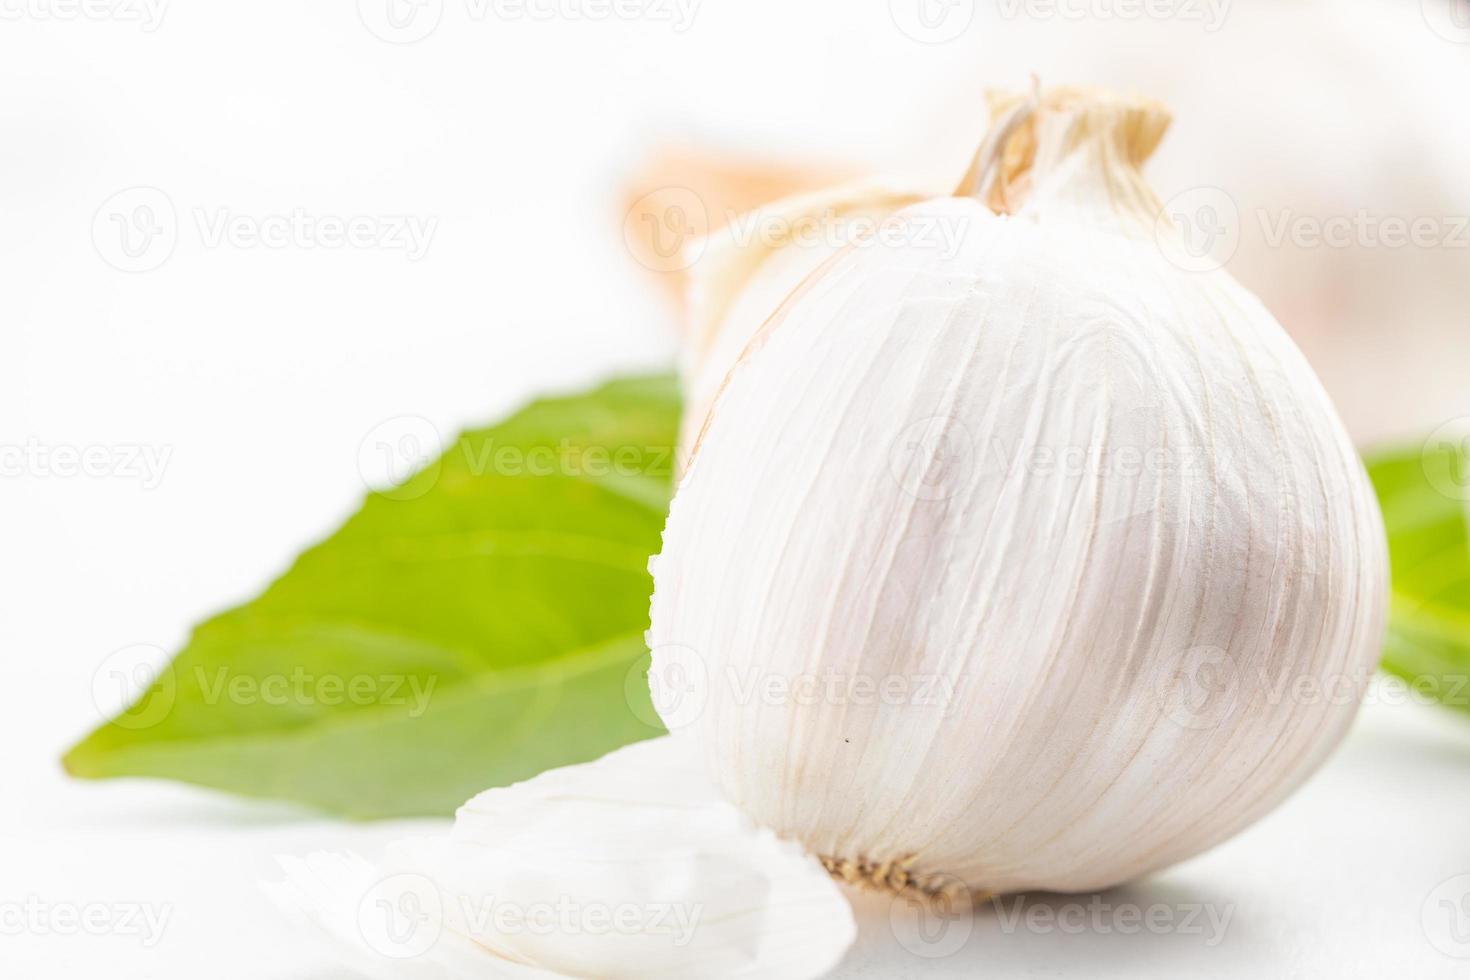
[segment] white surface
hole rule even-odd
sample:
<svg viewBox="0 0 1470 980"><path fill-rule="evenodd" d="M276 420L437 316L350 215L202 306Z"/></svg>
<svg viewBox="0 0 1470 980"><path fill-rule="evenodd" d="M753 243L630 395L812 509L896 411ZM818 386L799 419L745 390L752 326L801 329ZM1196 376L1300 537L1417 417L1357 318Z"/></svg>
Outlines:
<svg viewBox="0 0 1470 980"><path fill-rule="evenodd" d="M0 924L0 973L7 976L328 980L342 971L289 930L254 888L276 852L351 846L368 852L406 827L352 826L164 784L69 784L55 765L58 754L99 719L91 700L94 673L113 650L141 643L175 649L193 620L251 595L304 545L330 530L362 494L357 448L378 425L403 415L426 416L443 434L505 411L531 392L671 359L663 311L620 250L616 168L650 132L687 127L889 162L936 118L914 108L984 54L984 37L925 47L896 33L885 4L709 0L684 34L663 23L471 20L464 5L447 3L439 31L414 46L389 46L365 30L350 2L313 5L266 0L246 6L175 3L152 33L126 22L55 19L44 5L6 6L0 47L0 445L167 453L162 479L151 487L120 462L100 475L67 475L35 462L0 479L0 641L7 669L0 713L0 903L170 910L162 940L148 948L138 935L69 936ZM880 907L850 961L852 976L1453 976L1467 967L1432 947L1420 916L1436 884L1470 872L1470 734L1463 720L1409 706L1372 711L1328 769L1280 812L1224 848L1119 897L1139 904L1211 901L1237 906L1225 942L1208 949L1192 936L1002 932L987 912L959 954L930 962L894 942ZM438 219L428 253L416 262L393 250L209 246L195 216L408 215ZM153 271L125 273L106 264L92 239L93 216L114 193L139 184L163 190L181 219L174 253Z"/></svg>
<svg viewBox="0 0 1470 980"><path fill-rule="evenodd" d="M906 906L860 897L860 941L834 976L851 978L1050 977L1356 978L1411 977L1421 980L1463 977L1470 961L1470 840L1463 831L1470 808L1470 723L1428 707L1372 704L1335 760L1281 809L1229 844L1160 876L1101 896L1030 896L981 905L975 918L917 924ZM349 976L327 949L283 919L254 884L278 876L273 855L348 848L373 857L391 839L437 827L432 821L353 825L312 818L288 808L237 801L203 791L157 784L67 783L48 760L39 720L10 704L4 724L8 805L0 811L0 903L37 900L50 910L101 904L124 929L123 910L138 905L165 919L161 938L122 930L91 936L41 931L0 933L0 972L14 977L112 977L118 980L331 980ZM22 673L8 688L31 691L47 677Z"/></svg>

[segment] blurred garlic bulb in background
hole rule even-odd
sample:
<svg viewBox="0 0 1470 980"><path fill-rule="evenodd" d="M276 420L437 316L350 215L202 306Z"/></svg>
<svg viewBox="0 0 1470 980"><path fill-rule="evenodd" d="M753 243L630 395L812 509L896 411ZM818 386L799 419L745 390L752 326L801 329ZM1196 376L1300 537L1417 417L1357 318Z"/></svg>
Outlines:
<svg viewBox="0 0 1470 980"><path fill-rule="evenodd" d="M824 186L810 181L823 172L902 174L908 183L946 193L974 150L964 120L973 117L975 93L1030 73L1149 93L1171 105L1181 120L1152 167L1152 182L1169 213L1211 240L1215 257L1271 310L1306 353L1359 445L1428 431L1454 416L1470 416L1470 184L1470 130L1463 125L1463 93L1470 89L1470 22L1458 14L1463 0L1234 0L1227 4L1165 5L1160 16L1126 15L1126 6L980 4L967 32L943 45L903 45L881 52L891 60L916 47L943 77L942 84L897 60L891 96L914 110L891 118L866 88L862 118L886 120L862 139L828 139L826 153L841 158L845 146L853 163L796 168L809 179L797 183L763 178L781 171L769 162L746 181L745 208ZM685 155L676 167L654 168L639 185L710 186L714 155ZM1432 245L1405 243L1383 223L1430 221ZM678 270L698 286L715 250ZM875 160L867 150L879 143L896 148ZM687 288L686 281L670 273L669 288Z"/></svg>
<svg viewBox="0 0 1470 980"><path fill-rule="evenodd" d="M1162 202L1205 233L1212 224L1221 231L1217 254L1238 281L1258 295L1303 349L1359 444L1424 433L1452 416L1470 415L1470 181L1470 127L1465 127L1465 93L1470 90L1470 24L1462 0L1231 0L1217 22L1206 13L1210 4L1170 5L1173 17L1088 17L1007 15L1007 4L978 4L968 65L905 133L909 154L890 167L940 177L956 171L973 149L953 121L971 111L971 92L1032 73L1147 93L1166 102L1179 120L1149 173ZM1395 243L1383 221L1432 221L1434 244ZM1345 241L1325 242L1319 235L1351 224Z"/></svg>
<svg viewBox="0 0 1470 980"><path fill-rule="evenodd" d="M1189 271L1194 258L1138 172L1168 124L1157 103L1060 88L1041 99L1004 99L962 193L901 209L905 238L849 247L822 262L757 330L720 388L676 494L656 564L651 639L655 701L675 737L697 743L724 795L760 823L803 844L840 876L899 891L1105 888L1183 859L1227 838L1276 805L1324 759L1346 730L1379 653L1387 566L1378 509L1346 433L1306 362L1265 308L1221 270Z"/></svg>
<svg viewBox="0 0 1470 980"><path fill-rule="evenodd" d="M322 853L280 860L288 878L265 886L278 905L314 924L361 971L372 977L462 980L496 977L542 980L570 977L627 978L762 978L795 980L823 975L835 965L856 936L851 908L823 869L795 846L757 827L717 795L690 747L665 736L616 751L595 762L553 770L514 786L486 791L462 806L448 836L400 841L377 867L354 855Z"/></svg>

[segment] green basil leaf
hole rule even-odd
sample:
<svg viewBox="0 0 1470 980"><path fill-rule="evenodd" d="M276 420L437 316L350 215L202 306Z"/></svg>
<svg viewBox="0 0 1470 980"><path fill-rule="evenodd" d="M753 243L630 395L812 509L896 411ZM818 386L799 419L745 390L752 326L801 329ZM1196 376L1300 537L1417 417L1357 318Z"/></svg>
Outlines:
<svg viewBox="0 0 1470 980"><path fill-rule="evenodd" d="M1370 455L1367 465L1382 507L1389 544L1392 579L1391 609L1383 660L1384 669L1410 683L1416 694L1424 694L1449 707L1470 713L1470 457L1463 442L1434 439L1424 445Z"/></svg>
<svg viewBox="0 0 1470 980"><path fill-rule="evenodd" d="M611 749L662 732L648 700L644 641L651 589L647 558L658 548L670 492L679 403L672 377L622 379L577 396L538 400L496 426L463 434L444 454L396 487L373 494L337 532L301 555L287 573L252 601L198 624L187 644L129 708L71 748L63 762L79 777L162 776L254 796L298 801L356 818L446 814L480 790L600 756Z"/></svg>

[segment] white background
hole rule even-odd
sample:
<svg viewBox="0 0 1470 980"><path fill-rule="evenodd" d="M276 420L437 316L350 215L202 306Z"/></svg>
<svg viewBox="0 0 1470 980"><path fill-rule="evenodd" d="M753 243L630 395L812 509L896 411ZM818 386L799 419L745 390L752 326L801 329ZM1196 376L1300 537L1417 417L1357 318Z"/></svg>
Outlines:
<svg viewBox="0 0 1470 980"><path fill-rule="evenodd" d="M1462 97L1470 47L1432 3L1289 5L1290 32L1263 3L1238 0L1217 32L1192 24L1089 18L1004 17L959 0L926 38L903 33L913 13L900 1L703 0L683 26L676 5L650 5L640 20L477 16L463 0L430 1L413 30L438 25L415 44L386 42L379 2L208 4L175 0L149 28L122 2L86 15L53 0L5 0L0 46L0 445L167 454L154 480L119 465L94 476L29 462L0 476L0 639L7 667L0 723L0 906L35 899L51 907L141 902L171 915L162 940L0 931L0 971L13 976L326 980L344 974L279 918L254 887L277 852L380 846L404 825L348 826L297 811L165 784L70 784L57 756L99 720L93 674L114 650L140 643L175 650L198 618L248 597L351 511L365 488L358 448L380 424L422 415L444 434L494 418L532 394L672 361L672 317L622 246L620 188L646 145L680 133L769 154L807 153L887 172L958 173L983 123L982 85L1042 80L1133 82L1173 101L1181 117L1155 168L1164 197L1201 185L1228 187L1244 217L1235 273L1265 296L1308 351L1361 442L1426 431L1470 411L1464 252L1264 247L1253 208L1467 214ZM1470 723L1420 705L1372 705L1338 757L1286 807L1223 848L1109 900L1234 908L1223 943L1188 935L1004 931L999 916L982 916L958 953L930 962L903 949L881 905L865 905L863 941L844 968L848 976L1463 976L1470 957L1470 912L1438 905L1470 893L1470 760ZM421 259L394 249L210 244L203 226L226 212L254 220L299 210L314 216L412 216L435 224ZM174 250L148 271L119 271L104 204L138 185L165 196L177 218Z"/></svg>

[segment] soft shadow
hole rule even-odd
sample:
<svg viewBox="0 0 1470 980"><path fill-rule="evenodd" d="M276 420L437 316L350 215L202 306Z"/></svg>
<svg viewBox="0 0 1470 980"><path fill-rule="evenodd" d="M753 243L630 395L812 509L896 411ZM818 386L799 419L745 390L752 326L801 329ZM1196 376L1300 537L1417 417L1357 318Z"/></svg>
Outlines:
<svg viewBox="0 0 1470 980"><path fill-rule="evenodd" d="M968 914L920 913L912 902L870 894L854 895L860 938L844 963L844 975L898 977L990 975L1132 977L1146 969L1168 976L1229 975L1268 975L1272 962L1270 939L1255 935L1230 896L1174 881L1147 881L1093 894L1023 893L980 901Z"/></svg>

